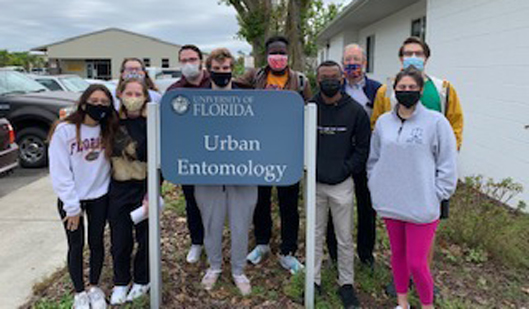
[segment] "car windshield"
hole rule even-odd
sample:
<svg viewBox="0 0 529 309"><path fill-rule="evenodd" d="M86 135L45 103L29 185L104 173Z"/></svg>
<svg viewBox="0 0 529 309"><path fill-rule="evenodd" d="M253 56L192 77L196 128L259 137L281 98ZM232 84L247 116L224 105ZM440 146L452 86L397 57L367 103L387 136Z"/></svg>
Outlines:
<svg viewBox="0 0 529 309"><path fill-rule="evenodd" d="M68 91L79 92L83 92L87 87L88 89L89 83L77 76L71 76L67 77L61 77L60 79Z"/></svg>
<svg viewBox="0 0 529 309"><path fill-rule="evenodd" d="M30 78L25 75L18 72L5 70L7 71L0 71L0 95L15 94L23 94L32 92L36 92L47 91L47 89L39 83Z"/></svg>

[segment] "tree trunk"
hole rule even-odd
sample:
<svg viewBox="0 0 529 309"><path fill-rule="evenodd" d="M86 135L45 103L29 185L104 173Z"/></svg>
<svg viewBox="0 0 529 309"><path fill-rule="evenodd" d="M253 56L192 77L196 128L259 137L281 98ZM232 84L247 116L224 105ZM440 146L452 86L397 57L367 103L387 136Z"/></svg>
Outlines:
<svg viewBox="0 0 529 309"><path fill-rule="evenodd" d="M289 51L291 62L291 68L298 71L304 71L305 67L305 60L303 51L304 49L304 43L302 35L302 24L301 15L304 8L304 4L303 0L288 0L288 10L286 26L286 36L290 42Z"/></svg>

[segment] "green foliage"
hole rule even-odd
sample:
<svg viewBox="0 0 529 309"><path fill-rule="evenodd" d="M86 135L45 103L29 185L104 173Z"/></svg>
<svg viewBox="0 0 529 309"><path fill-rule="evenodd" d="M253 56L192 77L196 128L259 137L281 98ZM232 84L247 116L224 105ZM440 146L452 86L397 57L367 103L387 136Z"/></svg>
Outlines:
<svg viewBox="0 0 529 309"><path fill-rule="evenodd" d="M43 298L37 301L31 308L34 309L67 309L72 308L73 302L73 295L64 295L59 302L54 301L46 298Z"/></svg>
<svg viewBox="0 0 529 309"><path fill-rule="evenodd" d="M332 3L325 5L322 0L313 0L309 2L307 10L302 13L302 30L305 44L304 45L304 52L306 56L311 57L317 56L317 50L316 37L338 14L343 4L336 4Z"/></svg>
<svg viewBox="0 0 529 309"><path fill-rule="evenodd" d="M30 55L29 52L14 52L10 53L9 51L5 50L0 50L0 67L7 66L20 66L24 67L28 71L34 67L45 67L45 62L43 58L36 55Z"/></svg>
<svg viewBox="0 0 529 309"><path fill-rule="evenodd" d="M451 242L469 248L464 259L471 262L480 263L486 261L489 257L510 266L529 268L529 228L529 216L502 204L510 200L522 191L523 187L509 178L496 183L491 179L486 180L481 176L467 177L465 183L460 185L457 194L452 198L450 210L450 219L443 222L444 227L439 230L440 236L445 238Z"/></svg>

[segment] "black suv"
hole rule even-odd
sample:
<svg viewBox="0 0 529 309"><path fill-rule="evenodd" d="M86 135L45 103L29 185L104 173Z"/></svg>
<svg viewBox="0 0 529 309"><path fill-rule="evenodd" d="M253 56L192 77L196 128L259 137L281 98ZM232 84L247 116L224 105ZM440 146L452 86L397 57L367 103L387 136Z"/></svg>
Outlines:
<svg viewBox="0 0 529 309"><path fill-rule="evenodd" d="M6 70L0 70L0 117L4 117L8 119L15 129L17 138L16 141L19 146L19 160L21 165L25 167L39 167L47 165L47 152L46 141L49 130L53 123L58 120L60 114L68 114L74 107L76 102L80 96L80 93L56 91L54 92L48 91L45 87L25 75L18 72Z"/></svg>

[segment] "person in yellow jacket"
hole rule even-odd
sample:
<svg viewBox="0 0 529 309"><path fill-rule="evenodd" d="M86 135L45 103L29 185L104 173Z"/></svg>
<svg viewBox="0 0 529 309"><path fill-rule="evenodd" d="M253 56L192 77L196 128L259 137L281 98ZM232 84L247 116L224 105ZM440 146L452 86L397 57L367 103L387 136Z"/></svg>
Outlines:
<svg viewBox="0 0 529 309"><path fill-rule="evenodd" d="M463 113L459 98L455 89L450 82L432 76L425 72L425 66L431 54L429 46L422 40L416 37L409 37L403 43L399 50L399 58L402 64L403 69L413 66L418 70L423 72L424 82L423 92L420 101L426 108L438 111L444 114L451 126L456 137L457 149L460 150L462 144L463 128ZM394 91L392 85L393 81L389 78L387 83L379 88L375 97L371 119L371 128L374 129L377 119L383 114L392 110L397 103ZM443 200L440 206L441 211L440 219L447 219L449 210L449 200ZM396 291L393 283L386 287L387 294L396 297ZM435 239L434 237L430 250L428 259L431 266L433 260ZM434 294L439 293L434 286Z"/></svg>
<svg viewBox="0 0 529 309"><path fill-rule="evenodd" d="M425 42L416 37L409 37L403 43L399 51L399 57L404 69L412 65L417 69L423 72L425 80L425 86L421 101L424 106L430 109L439 111L444 114L451 125L456 138L458 151L462 145L463 125L463 113L457 92L450 82L436 78L425 72L424 68L430 56L430 48ZM378 118L383 114L391 110L397 102L392 87L387 87L387 84L392 84L389 80L386 85L382 85L378 90L375 98L371 120L371 127L373 128Z"/></svg>

